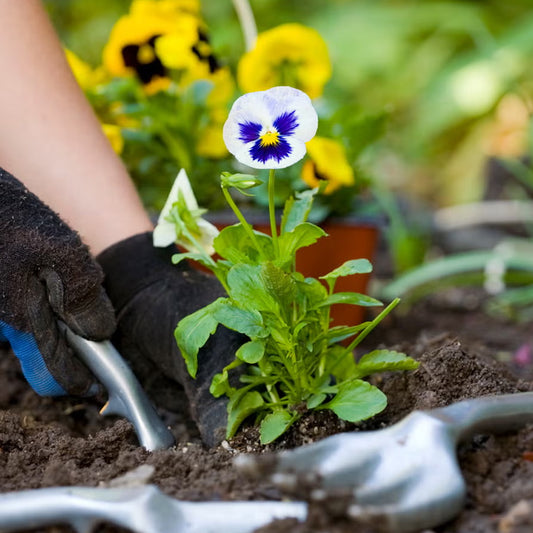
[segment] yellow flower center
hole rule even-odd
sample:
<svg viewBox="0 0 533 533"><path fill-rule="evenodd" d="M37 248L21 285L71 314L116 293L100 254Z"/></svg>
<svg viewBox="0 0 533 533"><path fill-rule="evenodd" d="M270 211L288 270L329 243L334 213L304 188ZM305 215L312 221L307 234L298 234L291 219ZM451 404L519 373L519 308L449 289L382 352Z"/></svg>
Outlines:
<svg viewBox="0 0 533 533"><path fill-rule="evenodd" d="M137 59L139 63L144 64L148 64L155 60L155 54L154 49L150 44L145 44L140 46L137 52Z"/></svg>
<svg viewBox="0 0 533 533"><path fill-rule="evenodd" d="M277 131L267 131L267 132L260 136L260 140L261 146L270 146L279 144L280 140L279 139L279 135Z"/></svg>

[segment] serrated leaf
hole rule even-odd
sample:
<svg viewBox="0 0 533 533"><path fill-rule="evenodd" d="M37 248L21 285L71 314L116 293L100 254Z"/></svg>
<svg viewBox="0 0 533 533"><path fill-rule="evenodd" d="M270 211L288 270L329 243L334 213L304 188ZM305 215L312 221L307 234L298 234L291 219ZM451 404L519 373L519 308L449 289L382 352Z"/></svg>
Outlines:
<svg viewBox="0 0 533 533"><path fill-rule="evenodd" d="M380 301L363 294L351 292L339 292L330 295L322 302L320 302L316 307L321 307L329 305L340 304L347 304L367 307L384 305Z"/></svg>
<svg viewBox="0 0 533 533"><path fill-rule="evenodd" d="M281 224L281 233L290 232L298 225L304 222L306 222L313 204L314 198L318 191L318 187L313 189L295 193L294 197L290 197L285 204Z"/></svg>
<svg viewBox="0 0 533 533"><path fill-rule="evenodd" d="M276 411L266 416L261 423L260 428L260 438L261 444L268 444L272 442L285 432L295 419L289 412L280 410L281 411Z"/></svg>
<svg viewBox="0 0 533 533"><path fill-rule="evenodd" d="M357 364L356 369L358 377L362 377L367 376L373 373L387 371L415 370L419 366L418 362L403 353L389 350L375 350L362 356Z"/></svg>
<svg viewBox="0 0 533 533"><path fill-rule="evenodd" d="M220 323L226 327L244 334L253 339L267 336L268 332L264 325L262 316L260 312L254 309L241 309L228 299L223 300L219 299L219 304L214 308L213 313L214 318Z"/></svg>
<svg viewBox="0 0 533 533"><path fill-rule="evenodd" d="M228 273L227 282L230 292L230 296L246 309L255 309L259 311L268 311L277 314L280 312L276 301L262 282L261 275L262 265L257 265L238 264L232 267Z"/></svg>
<svg viewBox="0 0 533 533"><path fill-rule="evenodd" d="M214 240L213 245L216 252L223 258L235 264L245 263L246 264L257 264L260 260L260 255L242 224L237 224L224 228ZM255 231L254 232L257 241L263 253L267 258L272 259L274 255L271 236Z"/></svg>
<svg viewBox="0 0 533 533"><path fill-rule="evenodd" d="M278 243L279 241L280 255L283 258L293 258L298 249L312 245L320 238L327 235L325 231L320 227L310 223L305 222L298 225L292 230L290 232L286 232L279 236Z"/></svg>
<svg viewBox="0 0 533 533"><path fill-rule="evenodd" d="M249 364L254 364L258 362L263 358L265 351L265 343L259 340L255 340L246 343L240 346L236 353L236 357L245 362Z"/></svg>
<svg viewBox="0 0 533 533"><path fill-rule="evenodd" d="M197 367L197 355L200 348L206 343L208 339L216 330L218 323L211 313L213 306L217 303L216 301L211 304L183 318L178 324L175 330L175 338L182 355L186 363L187 369L192 378L196 377Z"/></svg>
<svg viewBox="0 0 533 533"><path fill-rule="evenodd" d="M367 419L381 412L387 406L387 399L384 393L364 380L354 380L349 382L341 384L340 389L336 396L330 402L323 404L320 408L328 408L335 412L339 418L352 422L356 422Z"/></svg>
<svg viewBox="0 0 533 533"><path fill-rule="evenodd" d="M343 277L356 274L366 274L372 272L372 266L370 262L366 259L356 259L347 261L342 265L329 273L325 275L320 277L320 279L336 279L339 277Z"/></svg>
<svg viewBox="0 0 533 533"><path fill-rule="evenodd" d="M263 407L264 402L259 392L255 391L250 392L246 392L246 389L240 389L237 394L233 396L228 404L228 423L227 427L226 438L232 438L235 434L239 427L246 418ZM244 394L240 393L244 390Z"/></svg>

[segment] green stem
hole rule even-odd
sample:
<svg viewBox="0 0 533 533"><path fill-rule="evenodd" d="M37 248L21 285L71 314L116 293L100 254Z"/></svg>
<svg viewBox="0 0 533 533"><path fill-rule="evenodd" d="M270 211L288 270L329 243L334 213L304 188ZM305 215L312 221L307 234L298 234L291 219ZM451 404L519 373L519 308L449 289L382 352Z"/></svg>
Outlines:
<svg viewBox="0 0 533 533"><path fill-rule="evenodd" d="M263 260L265 259L262 249L258 242L255 234L252 227L246 220L231 196L226 187L222 187L223 193L227 202L230 206L233 211L242 225L247 234Z"/></svg>
<svg viewBox="0 0 533 533"><path fill-rule="evenodd" d="M395 298L380 314L373 319L370 323L350 344L346 349L346 351L353 351L357 345L359 345L364 339L400 302L400 298Z"/></svg>
<svg viewBox="0 0 533 533"><path fill-rule="evenodd" d="M272 239L275 255L277 257L279 257L279 244L278 240L276 219L275 212L275 170L270 168L269 173L268 186L269 208L270 225L271 227Z"/></svg>

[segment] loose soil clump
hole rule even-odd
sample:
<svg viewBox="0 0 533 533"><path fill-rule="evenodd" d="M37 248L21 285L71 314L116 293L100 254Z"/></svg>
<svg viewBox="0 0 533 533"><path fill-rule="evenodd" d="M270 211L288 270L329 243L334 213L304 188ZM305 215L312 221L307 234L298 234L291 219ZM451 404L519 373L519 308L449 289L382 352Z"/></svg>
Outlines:
<svg viewBox="0 0 533 533"><path fill-rule="evenodd" d="M187 414L183 397L176 391L176 399L182 403L181 413L162 411L162 415L175 433L177 444L173 449L149 453L138 445L130 423L120 419L100 417L98 411L102 401L93 400L40 398L29 389L14 357L6 347L0 350L0 492L56 486L111 486L124 475L139 467L145 468L146 482L155 484L172 497L187 500L276 500L284 496L268 481L246 479L232 467L236 454L287 449L321 439L338 432L381 429L398 421L413 410L440 407L463 399L492 394L505 394L533 390L533 363L513 355L532 341L529 324L521 325L485 314L482 309L483 298L476 292L450 291L445 294L428 298L412 307L407 314L397 313L375 330L365 349L384 347L404 351L420 361L420 367L414 372L380 374L372 379L388 396L389 404L385 411L372 419L359 424L349 424L326 412L309 414L276 443L262 448L258 443L258 432L248 427L231 441L211 450L204 448ZM458 459L467 484L468 493L466 507L454 520L435 529L434 533L520 533L533 531L533 425L527 425L520 430L501 435L478 435L458 447ZM374 533L320 505L312 504L307 522L301 525L292 520L279 521L261 529L261 533L354 533ZM100 533L126 531L110 525L99 528ZM71 529L62 526L37 531L60 533Z"/></svg>

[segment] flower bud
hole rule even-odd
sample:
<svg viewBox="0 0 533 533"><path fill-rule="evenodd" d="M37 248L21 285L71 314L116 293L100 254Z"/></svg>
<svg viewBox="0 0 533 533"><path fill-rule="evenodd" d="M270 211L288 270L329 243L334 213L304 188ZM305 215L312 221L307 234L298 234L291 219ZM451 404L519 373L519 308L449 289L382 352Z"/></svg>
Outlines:
<svg viewBox="0 0 533 533"><path fill-rule="evenodd" d="M228 172L222 172L221 177L221 184L222 188L234 187L238 189L249 189L257 186L264 183L254 175L237 173L236 174L232 174Z"/></svg>

